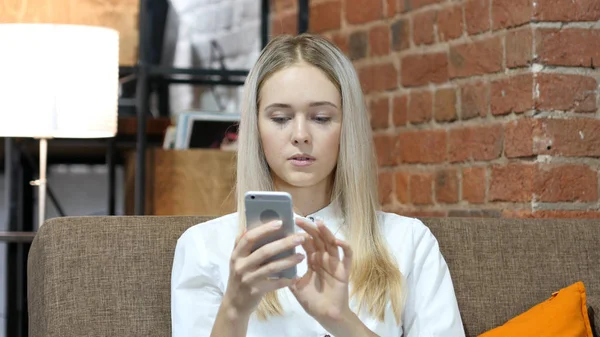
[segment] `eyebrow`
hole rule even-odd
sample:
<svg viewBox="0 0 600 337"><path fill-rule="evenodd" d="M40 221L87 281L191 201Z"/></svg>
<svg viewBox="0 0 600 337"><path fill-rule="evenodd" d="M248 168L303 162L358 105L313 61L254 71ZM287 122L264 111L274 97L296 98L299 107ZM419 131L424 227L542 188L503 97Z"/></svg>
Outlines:
<svg viewBox="0 0 600 337"><path fill-rule="evenodd" d="M323 106L326 105L334 107L334 108L338 108L335 104L328 101L315 101L317 102L312 102L308 105L311 107ZM266 110L270 108L291 108L291 105L287 104L279 103L274 103L269 105L264 109Z"/></svg>

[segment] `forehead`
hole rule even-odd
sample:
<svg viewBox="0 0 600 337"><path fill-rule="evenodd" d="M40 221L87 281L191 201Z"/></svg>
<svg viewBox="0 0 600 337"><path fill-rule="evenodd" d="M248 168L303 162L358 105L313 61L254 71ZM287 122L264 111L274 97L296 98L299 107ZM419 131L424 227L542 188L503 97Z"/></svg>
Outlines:
<svg viewBox="0 0 600 337"><path fill-rule="evenodd" d="M339 107L341 103L341 96L336 87L321 70L311 65L304 63L299 63L280 70L271 75L264 83L259 93L260 105L263 106L274 103L281 103L293 105L297 104L299 105L313 101L329 101Z"/></svg>

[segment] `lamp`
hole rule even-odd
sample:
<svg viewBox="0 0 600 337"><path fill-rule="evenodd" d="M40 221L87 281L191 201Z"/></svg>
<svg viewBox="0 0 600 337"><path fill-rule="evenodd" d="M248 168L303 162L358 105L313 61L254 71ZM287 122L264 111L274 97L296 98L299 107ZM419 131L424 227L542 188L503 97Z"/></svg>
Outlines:
<svg viewBox="0 0 600 337"><path fill-rule="evenodd" d="M117 31L109 28L77 25L45 24L0 24L0 120L0 137L29 137L39 139L40 151L40 166L39 179L33 183L39 186L38 212L39 226L43 224L45 217L47 148L47 140L53 138L101 138L114 137L117 130L117 118L119 83L118 75L119 59L119 36Z"/></svg>

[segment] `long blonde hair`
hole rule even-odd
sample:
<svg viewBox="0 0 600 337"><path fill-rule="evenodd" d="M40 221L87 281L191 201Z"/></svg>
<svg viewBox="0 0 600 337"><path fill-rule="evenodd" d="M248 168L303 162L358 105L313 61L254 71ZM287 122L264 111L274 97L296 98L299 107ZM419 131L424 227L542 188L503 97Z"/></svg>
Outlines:
<svg viewBox="0 0 600 337"><path fill-rule="evenodd" d="M353 248L354 256L350 279L353 296L359 305L359 310L366 308L369 313L383 321L387 304L390 300L396 323L401 324L401 314L405 300L403 277L395 260L388 250L380 229L377 214L378 207L377 169L369 120L359 80L352 64L338 48L322 37L308 34L295 36L279 36L271 40L263 51L246 79L239 133L236 192L240 231L245 228L244 205L244 193L251 190L273 190L274 186L260 140L258 125L258 103L260 90L266 79L279 70L302 61L321 69L337 87L342 97L342 126L339 155L332 188L331 201L339 204L344 220L343 232ZM271 315L282 315L282 307L276 291L265 295L257 310L258 318L265 319Z"/></svg>

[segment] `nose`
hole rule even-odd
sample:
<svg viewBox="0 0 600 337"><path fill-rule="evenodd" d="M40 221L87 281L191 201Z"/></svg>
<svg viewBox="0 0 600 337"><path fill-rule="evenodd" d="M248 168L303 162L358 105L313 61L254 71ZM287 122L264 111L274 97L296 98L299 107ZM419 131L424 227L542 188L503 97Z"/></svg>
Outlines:
<svg viewBox="0 0 600 337"><path fill-rule="evenodd" d="M310 135L307 129L306 121L302 118L295 118L294 122L292 140L294 144L301 144L299 143L309 144L310 142Z"/></svg>

